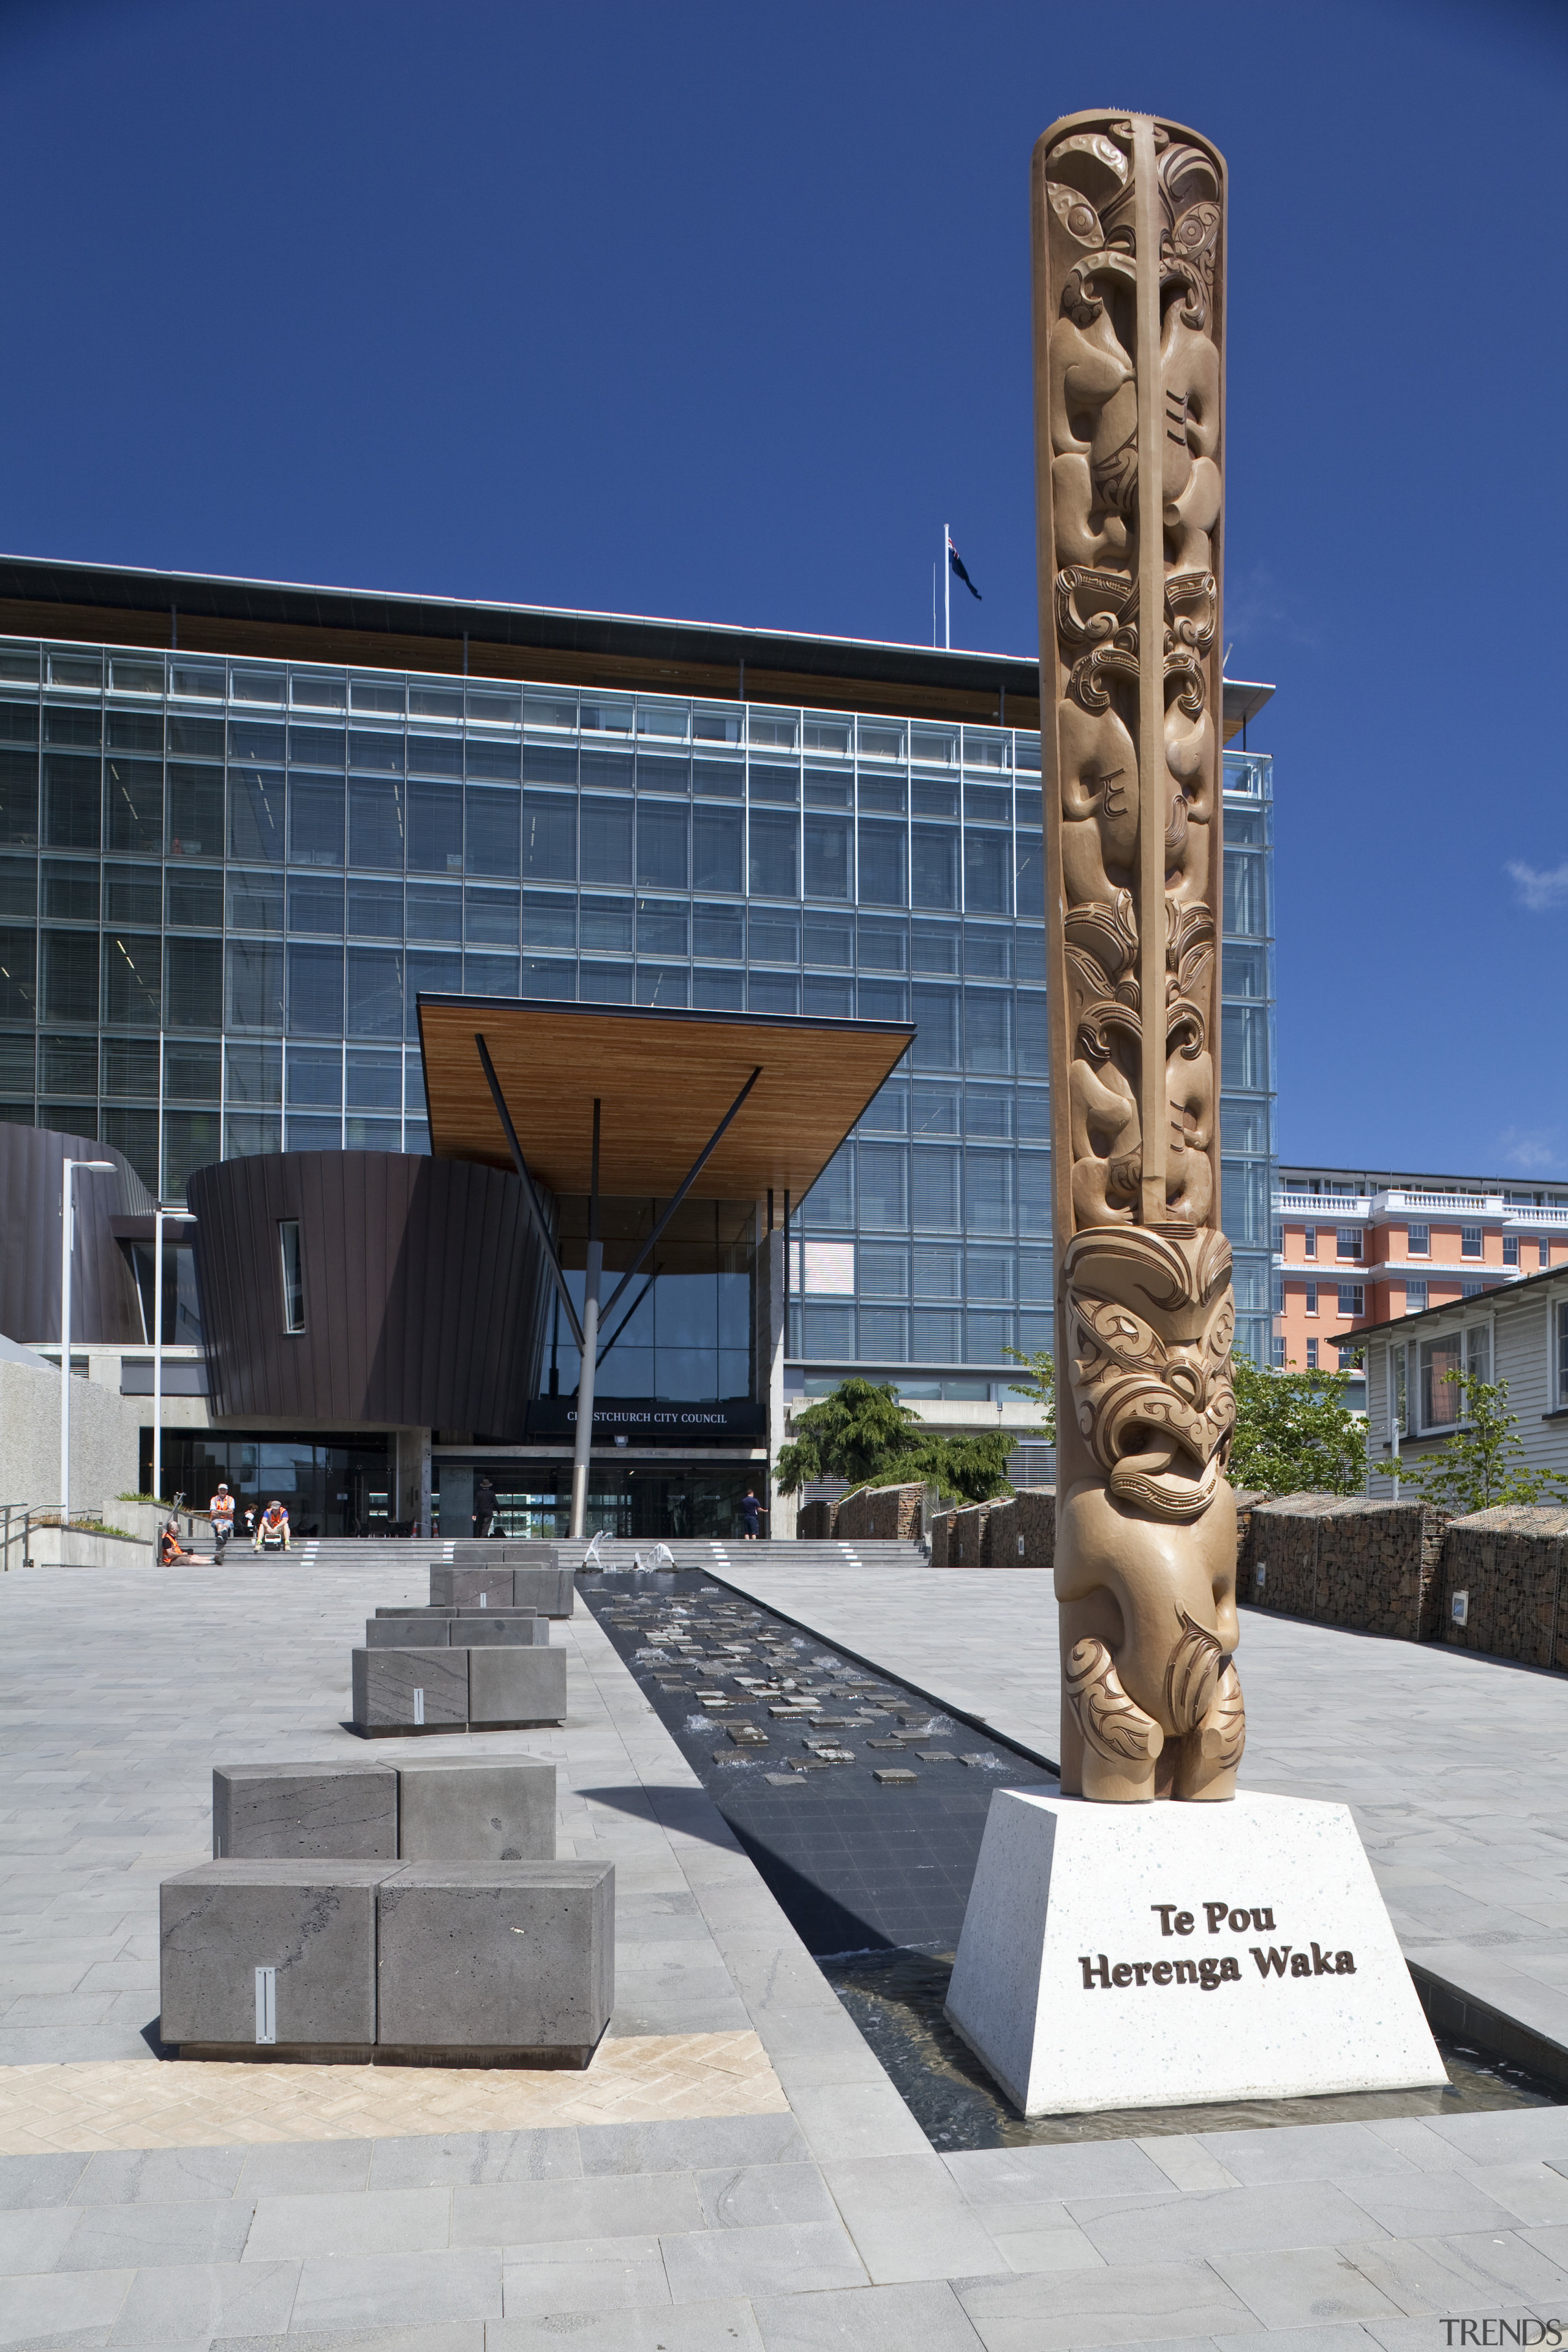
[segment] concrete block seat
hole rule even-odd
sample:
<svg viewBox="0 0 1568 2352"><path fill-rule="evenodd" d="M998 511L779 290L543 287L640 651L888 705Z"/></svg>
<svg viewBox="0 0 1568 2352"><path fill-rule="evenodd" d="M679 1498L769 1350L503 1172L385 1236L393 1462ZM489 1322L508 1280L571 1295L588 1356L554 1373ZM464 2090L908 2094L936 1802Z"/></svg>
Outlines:
<svg viewBox="0 0 1568 2352"><path fill-rule="evenodd" d="M452 1620L437 1612L422 1617L407 1614L378 1613L366 1621L364 1646L368 1649L405 1649L415 1647L449 1647Z"/></svg>
<svg viewBox="0 0 1568 2352"><path fill-rule="evenodd" d="M540 1758L462 1758L450 1756L399 1762L334 1765L245 1764L216 1767L213 1777L213 1841L215 1859L300 1862L335 1858L358 1860L551 1861L555 1856L556 1768Z"/></svg>
<svg viewBox="0 0 1568 2352"><path fill-rule="evenodd" d="M535 1564L555 1569L560 1563L559 1546L547 1540L493 1538L455 1541L452 1550L452 1565L463 1569L487 1569L499 1565Z"/></svg>
<svg viewBox="0 0 1568 2352"><path fill-rule="evenodd" d="M451 1647L503 1644L522 1645L549 1644L551 1622L531 1611L469 1612L460 1617L437 1612L401 1615L379 1614L366 1621L365 1648Z"/></svg>
<svg viewBox="0 0 1568 2352"><path fill-rule="evenodd" d="M378 1949L378 2054L434 2055L456 2064L510 2063L586 2066L609 2021L614 2003L614 1865L604 1862L407 1864L380 1888Z"/></svg>
<svg viewBox="0 0 1568 2352"><path fill-rule="evenodd" d="M190 2055L306 2057L330 2063L365 2057L374 2051L376 2034L376 1889L401 1866L395 1862L216 1859L163 1882L160 1893L161 2037Z"/></svg>
<svg viewBox="0 0 1568 2352"><path fill-rule="evenodd" d="M469 1728L517 1728L564 1720L566 1710L566 1652L531 1637L525 1642L481 1638L469 1645L463 1632L454 1632L450 1643L402 1647L367 1646L352 1651L353 1726L363 1737L399 1737ZM547 1624L547 1621L513 1620L515 1626ZM465 1621L446 1621L449 1631Z"/></svg>
<svg viewBox="0 0 1568 2352"><path fill-rule="evenodd" d="M554 1617L571 1617L575 1604L575 1581L573 1569L555 1564L521 1562L514 1566L466 1567L435 1562L430 1569L430 1604L439 1607L532 1607L540 1613Z"/></svg>
<svg viewBox="0 0 1568 2352"><path fill-rule="evenodd" d="M477 1602L453 1603L409 1603L378 1606L374 1612L377 1619L407 1618L425 1621L475 1615L508 1617L533 1617L542 1613L531 1605L520 1606L515 1603L489 1603L487 1597Z"/></svg>
<svg viewBox="0 0 1568 2352"><path fill-rule="evenodd" d="M551 1618L530 1611L507 1612L466 1612L451 1622L450 1640L453 1647L460 1643L474 1648L488 1646L549 1646Z"/></svg>
<svg viewBox="0 0 1568 2352"><path fill-rule="evenodd" d="M231 1765L213 1769L213 1850L215 1858L289 1861L322 1856L381 1862L397 1857L399 1792L396 1769L391 1766L367 1762Z"/></svg>
<svg viewBox="0 0 1568 2352"><path fill-rule="evenodd" d="M614 1865L605 1862L293 1862L212 1861L163 1882L161 1891L161 2036L185 2058L586 2066L608 2023L614 2001Z"/></svg>
<svg viewBox="0 0 1568 2352"><path fill-rule="evenodd" d="M514 1571L502 1563L497 1551L491 1566L456 1567L446 1563L432 1563L429 1572L429 1601L435 1606L455 1606L463 1602L479 1603L482 1595L489 1607L514 1605L515 1597L513 1582Z"/></svg>
<svg viewBox="0 0 1568 2352"><path fill-rule="evenodd" d="M469 1683L468 1722L473 1729L519 1728L563 1721L566 1714L566 1651L563 1646L475 1646L468 1652Z"/></svg>
<svg viewBox="0 0 1568 2352"><path fill-rule="evenodd" d="M468 1649L448 1647L444 1636L439 1643L397 1648L363 1647L352 1651L352 1718L355 1729L365 1736L407 1736L423 1731L462 1731L468 1725L469 1695Z"/></svg>
<svg viewBox="0 0 1568 2352"><path fill-rule="evenodd" d="M547 1759L531 1758L458 1758L441 1755L399 1765L399 1859L424 1862L554 1862L556 1850L556 1766Z"/></svg>

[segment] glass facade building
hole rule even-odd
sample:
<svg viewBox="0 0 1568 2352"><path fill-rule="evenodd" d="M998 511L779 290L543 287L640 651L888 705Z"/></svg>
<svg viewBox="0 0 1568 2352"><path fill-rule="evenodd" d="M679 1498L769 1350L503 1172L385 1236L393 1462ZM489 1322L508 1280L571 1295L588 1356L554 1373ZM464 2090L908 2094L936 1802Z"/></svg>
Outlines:
<svg viewBox="0 0 1568 2352"><path fill-rule="evenodd" d="M93 1135L118 1148L164 1200L180 1200L191 1170L217 1158L291 1149L428 1150L415 1014L421 990L914 1020L913 1052L792 1219L786 1359L796 1393L857 1367L893 1376L910 1396L984 1398L1013 1376L1005 1349L1050 1346L1051 1244L1039 735L1023 730L774 705L10 638L0 639L0 1118ZM1270 761L1265 754L1226 753L1224 1220L1235 1249L1240 1345L1268 1360L1274 1079Z"/></svg>

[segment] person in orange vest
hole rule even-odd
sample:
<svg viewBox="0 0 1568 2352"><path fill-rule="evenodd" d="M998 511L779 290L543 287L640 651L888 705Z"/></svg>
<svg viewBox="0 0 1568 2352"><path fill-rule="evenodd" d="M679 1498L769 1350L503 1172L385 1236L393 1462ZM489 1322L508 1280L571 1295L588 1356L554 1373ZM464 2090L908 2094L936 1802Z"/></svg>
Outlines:
<svg viewBox="0 0 1568 2352"><path fill-rule="evenodd" d="M222 1561L226 1547L234 1533L236 1505L226 1483L220 1483L209 1504L209 1512L215 1540L215 1564Z"/></svg>
<svg viewBox="0 0 1568 2352"><path fill-rule="evenodd" d="M281 1502L276 1499L269 1503L258 1523L253 1548L257 1551L280 1549L286 1551L290 1549L290 1532L289 1516Z"/></svg>
<svg viewBox="0 0 1568 2352"><path fill-rule="evenodd" d="M166 1566L195 1558L195 1554L182 1548L178 1538L176 1520L171 1517L160 1536L158 1549L159 1564Z"/></svg>

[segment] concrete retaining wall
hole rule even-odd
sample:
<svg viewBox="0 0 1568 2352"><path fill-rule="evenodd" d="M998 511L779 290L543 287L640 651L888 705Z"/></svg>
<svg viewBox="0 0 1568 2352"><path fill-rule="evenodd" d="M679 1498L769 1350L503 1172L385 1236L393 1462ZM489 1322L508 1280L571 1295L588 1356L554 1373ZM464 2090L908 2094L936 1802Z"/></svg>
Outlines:
<svg viewBox="0 0 1568 2352"><path fill-rule="evenodd" d="M27 1532L26 1559L34 1568L117 1568L144 1570L154 1565L154 1546L139 1538L34 1524ZM13 1519L8 1565L15 1570L23 1565L21 1520ZM210 1575L212 1564L210 1559L205 1564Z"/></svg>
<svg viewBox="0 0 1568 2352"><path fill-rule="evenodd" d="M49 1363L35 1367L0 1357L0 1501L37 1507L59 1502L59 1370ZM117 1389L75 1374L71 1398L72 1507L96 1510L101 1496L137 1486L142 1402L120 1397ZM72 1355L86 1355L87 1349L78 1346Z"/></svg>

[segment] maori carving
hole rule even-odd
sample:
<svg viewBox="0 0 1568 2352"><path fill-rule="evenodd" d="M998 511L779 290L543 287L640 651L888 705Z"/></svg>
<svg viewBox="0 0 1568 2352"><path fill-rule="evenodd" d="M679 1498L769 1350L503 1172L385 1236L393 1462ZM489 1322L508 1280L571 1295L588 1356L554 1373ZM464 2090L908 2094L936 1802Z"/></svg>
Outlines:
<svg viewBox="0 0 1568 2352"><path fill-rule="evenodd" d="M1236 1647L1234 1496L1225 1475L1234 1417L1230 1248L1217 1227L1218 938L1215 906L1221 876L1220 659L1225 176L1219 154L1193 132L1147 116L1066 117L1037 142L1033 181L1038 519L1058 1280L1058 1363L1064 1369L1056 1587L1063 1620L1063 1790L1110 1801L1231 1797L1245 1736Z"/></svg>

